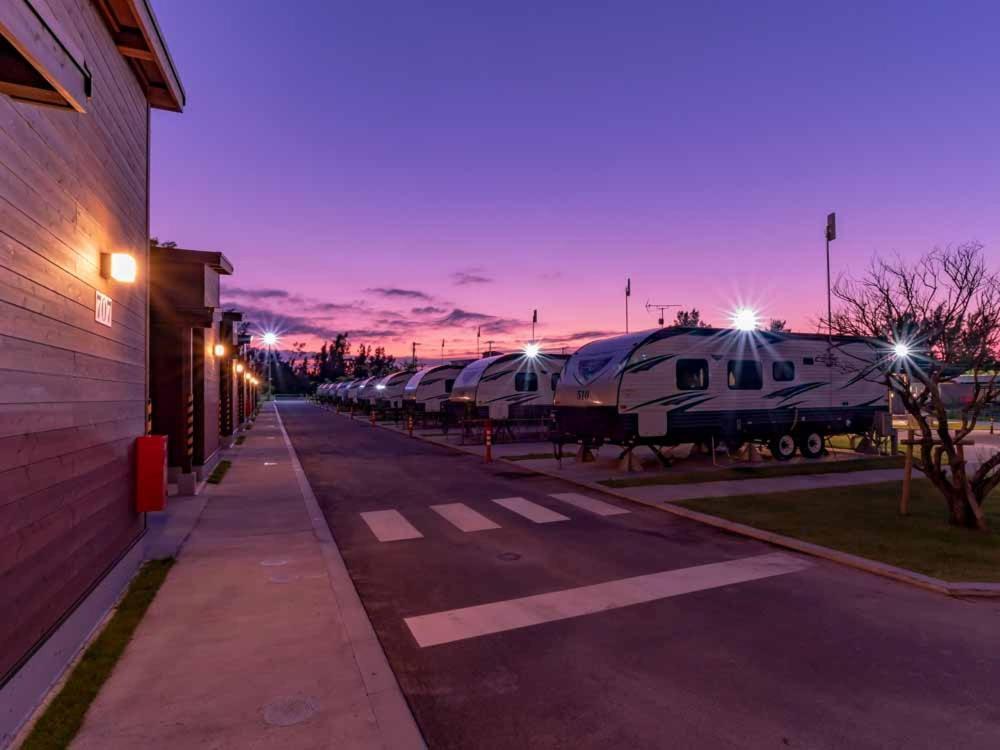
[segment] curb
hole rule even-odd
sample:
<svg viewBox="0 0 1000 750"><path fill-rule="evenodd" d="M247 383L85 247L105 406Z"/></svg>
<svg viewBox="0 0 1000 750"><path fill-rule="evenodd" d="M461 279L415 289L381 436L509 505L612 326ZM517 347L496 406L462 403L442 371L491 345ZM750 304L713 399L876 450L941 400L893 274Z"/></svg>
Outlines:
<svg viewBox="0 0 1000 750"><path fill-rule="evenodd" d="M502 461L520 468L525 471L550 477L622 500L652 508L693 521L718 528L733 534L751 538L903 583L926 590L953 597L972 598L987 598L1000 597L1000 583L972 582L951 582L830 548L694 511L668 503L661 504L632 497L595 483L564 476L560 472L519 465L523 463L500 457L494 461ZM472 451L463 446L456 446L429 440L414 433L414 438L430 444L449 448L462 453L478 456L478 451ZM387 425L382 425L376 422L376 426L407 436Z"/></svg>

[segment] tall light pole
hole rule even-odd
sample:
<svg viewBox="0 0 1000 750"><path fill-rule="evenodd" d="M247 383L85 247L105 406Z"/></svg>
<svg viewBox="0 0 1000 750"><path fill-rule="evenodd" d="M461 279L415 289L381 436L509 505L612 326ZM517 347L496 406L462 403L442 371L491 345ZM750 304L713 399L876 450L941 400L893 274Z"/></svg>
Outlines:
<svg viewBox="0 0 1000 750"><path fill-rule="evenodd" d="M627 278L627 282L625 290L625 324L626 334L630 333L629 332L629 298L631 295L631 285L630 278L631 277Z"/></svg>
<svg viewBox="0 0 1000 750"><path fill-rule="evenodd" d="M268 391L273 401L274 395L272 379L272 360L273 348L278 342L278 337L276 333L272 332L265 332L262 337L263 343L267 346L268 354L267 358L268 376Z"/></svg>
<svg viewBox="0 0 1000 750"><path fill-rule="evenodd" d="M832 347L832 311L831 288L830 251L830 242L837 238L836 231L836 214L832 211L827 217L825 236L826 240L826 265L827 287L828 313L828 343Z"/></svg>

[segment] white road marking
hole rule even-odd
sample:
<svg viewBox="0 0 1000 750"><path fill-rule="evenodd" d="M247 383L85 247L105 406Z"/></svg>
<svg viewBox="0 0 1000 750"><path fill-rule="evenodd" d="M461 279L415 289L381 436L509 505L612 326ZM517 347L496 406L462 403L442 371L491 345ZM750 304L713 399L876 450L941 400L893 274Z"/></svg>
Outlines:
<svg viewBox="0 0 1000 750"><path fill-rule="evenodd" d="M628 514L629 510L614 505L577 493L555 493L550 496L556 499L570 504L600 516L608 516Z"/></svg>
<svg viewBox="0 0 1000 750"><path fill-rule="evenodd" d="M549 509L520 497L493 499L494 502L515 513L536 523L546 523L569 520L569 518Z"/></svg>
<svg viewBox="0 0 1000 750"><path fill-rule="evenodd" d="M396 510L367 511L359 513L379 542L385 542L419 538L424 536L414 527Z"/></svg>
<svg viewBox="0 0 1000 750"><path fill-rule="evenodd" d="M440 515L461 531L471 532L501 528L500 526L463 503L452 503L430 506L431 509Z"/></svg>
<svg viewBox="0 0 1000 750"><path fill-rule="evenodd" d="M419 647L427 647L610 610L698 591L772 577L802 570L811 566L808 561L785 553L771 553L742 559L666 571L587 586L452 610L405 618L406 623Z"/></svg>

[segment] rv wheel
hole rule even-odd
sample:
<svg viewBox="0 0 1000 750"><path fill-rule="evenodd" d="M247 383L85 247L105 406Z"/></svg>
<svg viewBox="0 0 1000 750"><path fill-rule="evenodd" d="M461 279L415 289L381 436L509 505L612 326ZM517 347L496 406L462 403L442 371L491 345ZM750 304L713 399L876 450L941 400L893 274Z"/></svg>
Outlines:
<svg viewBox="0 0 1000 750"><path fill-rule="evenodd" d="M824 448L824 442L823 437L820 433L813 431L802 434L799 440L799 449L802 455L807 458L814 459L818 458L822 455Z"/></svg>
<svg viewBox="0 0 1000 750"><path fill-rule="evenodd" d="M783 461L791 459L794 455L796 448L795 440L791 435L786 433L778 436L772 439L769 444L770 450L775 459Z"/></svg>

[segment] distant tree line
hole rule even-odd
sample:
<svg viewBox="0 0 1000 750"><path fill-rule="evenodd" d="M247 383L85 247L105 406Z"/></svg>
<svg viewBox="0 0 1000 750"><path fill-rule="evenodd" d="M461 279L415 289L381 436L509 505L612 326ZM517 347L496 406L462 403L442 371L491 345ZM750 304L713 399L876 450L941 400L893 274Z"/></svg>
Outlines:
<svg viewBox="0 0 1000 750"><path fill-rule="evenodd" d="M347 377L358 378L387 375L402 368L394 356L387 353L384 347L359 344L354 352L347 333L341 333L329 342L324 342L318 352L307 352L303 342L293 342L290 351L276 351L271 352L270 372L275 392L301 394L312 392L320 384ZM261 348L250 348L248 355L249 360L256 365L266 381L268 373L268 350Z"/></svg>

